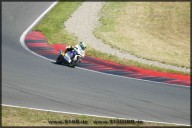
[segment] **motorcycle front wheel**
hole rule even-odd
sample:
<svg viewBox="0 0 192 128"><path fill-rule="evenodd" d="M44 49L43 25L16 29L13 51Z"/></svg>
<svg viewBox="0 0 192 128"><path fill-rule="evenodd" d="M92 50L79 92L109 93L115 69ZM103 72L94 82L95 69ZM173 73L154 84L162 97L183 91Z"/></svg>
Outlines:
<svg viewBox="0 0 192 128"><path fill-rule="evenodd" d="M70 64L71 67L74 67L78 65L80 61L80 58L78 56L75 62L73 59Z"/></svg>

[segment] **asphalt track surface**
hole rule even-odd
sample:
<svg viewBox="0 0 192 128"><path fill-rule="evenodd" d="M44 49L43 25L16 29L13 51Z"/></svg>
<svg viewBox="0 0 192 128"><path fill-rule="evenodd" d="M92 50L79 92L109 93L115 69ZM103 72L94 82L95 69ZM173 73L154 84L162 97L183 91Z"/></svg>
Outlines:
<svg viewBox="0 0 192 128"><path fill-rule="evenodd" d="M6 104L11 105L59 111L79 113L97 115L119 117L123 118L145 120L190 125L190 88L187 87L156 83L112 76L75 68L71 68L51 63L51 62L34 55L29 52L22 47L19 40L22 34L33 22L44 11L53 3L50 2L2 2L2 104Z"/></svg>

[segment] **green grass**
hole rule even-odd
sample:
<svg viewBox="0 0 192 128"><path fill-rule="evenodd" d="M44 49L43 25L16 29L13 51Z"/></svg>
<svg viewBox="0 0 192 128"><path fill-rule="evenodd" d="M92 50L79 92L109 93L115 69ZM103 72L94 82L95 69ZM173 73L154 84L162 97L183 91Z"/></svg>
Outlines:
<svg viewBox="0 0 192 128"><path fill-rule="evenodd" d="M67 44L74 44L78 43L77 38L73 35L69 34L65 29L64 27L64 23L71 15L81 4L82 2L78 1L80 2L60 2L41 20L39 24L34 27L33 30L40 31L44 33L50 44L53 44L61 42Z"/></svg>
<svg viewBox="0 0 192 128"><path fill-rule="evenodd" d="M105 43L110 45L120 50L128 52L141 58L144 58L150 60L154 60L162 63L189 68L190 66L190 2L108 2L103 8L100 14L100 25L95 29L94 33L98 38L102 39Z"/></svg>
<svg viewBox="0 0 192 128"><path fill-rule="evenodd" d="M97 124L92 121L106 121L108 122L112 119L106 118L97 117L81 115L69 114L65 114L53 112L48 112L36 110L29 109L23 108L19 108L4 106L2 106L2 126L176 126L172 124L154 123L143 122L141 123L136 123L118 124L104 124L106 123L101 124ZM49 121L63 121L65 122L65 120L77 120L86 122L88 123L78 123L80 124L75 123L63 123L57 124L53 123L49 123Z"/></svg>
<svg viewBox="0 0 192 128"><path fill-rule="evenodd" d="M66 31L64 27L64 23L71 15L82 3L83 2L60 2L37 24L33 29L33 30L42 31L45 35L46 36L49 43L52 44L59 43L63 43L69 45L74 45L78 43L77 37L74 35L70 34ZM129 60L124 60L120 59L116 56L110 55L96 50L90 47L88 47L86 51L86 54L91 56L96 57L107 60L119 63L124 65L131 66L135 66L147 69L152 69L158 71L169 72L174 73L185 74L189 75L189 73L188 73L177 71L166 69L161 68L153 66L140 63L135 61ZM107 21L103 23L108 27L104 27L103 26L102 31L109 32L107 31L112 31L116 28L112 27L117 23L110 17L113 17L113 14L106 16L111 18L110 22L108 19ZM114 10L117 12L115 13L119 13L119 8L123 5L119 5L117 1L116 4L112 4L113 7L109 7L109 9ZM108 13L109 12L105 13L108 14Z"/></svg>

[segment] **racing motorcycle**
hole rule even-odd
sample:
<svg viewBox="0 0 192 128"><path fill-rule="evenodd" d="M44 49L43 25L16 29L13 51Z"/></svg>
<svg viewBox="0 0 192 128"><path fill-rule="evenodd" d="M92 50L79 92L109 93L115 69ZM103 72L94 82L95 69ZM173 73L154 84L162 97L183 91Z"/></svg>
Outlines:
<svg viewBox="0 0 192 128"><path fill-rule="evenodd" d="M65 53L61 50L60 49L60 53L56 60L56 64L65 64L67 61L67 65L68 63L70 67L74 67L78 65L81 61L81 60L85 55L84 56L84 51L80 48L76 47L78 48L73 49L72 51L68 51Z"/></svg>

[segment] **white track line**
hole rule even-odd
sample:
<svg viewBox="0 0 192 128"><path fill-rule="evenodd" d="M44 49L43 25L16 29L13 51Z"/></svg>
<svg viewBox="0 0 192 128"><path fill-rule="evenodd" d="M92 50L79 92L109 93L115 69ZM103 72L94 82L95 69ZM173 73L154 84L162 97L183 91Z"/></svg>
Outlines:
<svg viewBox="0 0 192 128"><path fill-rule="evenodd" d="M154 83L158 83L166 85L174 86L183 87L190 88L190 86L182 85L172 84L160 82L153 81L141 79L130 77L123 76L111 74L109 74L97 71L92 70L79 67L76 67L80 69L89 71L102 74L113 76L122 78L126 78L140 81L144 81Z"/></svg>
<svg viewBox="0 0 192 128"><path fill-rule="evenodd" d="M20 42L21 44L24 48L25 49L29 52L44 59L48 60L53 62L53 60L49 59L34 52L29 49L25 44L25 38L29 31L42 19L44 15L48 13L58 2L57 0L56 2L55 2L44 11L31 25L23 32L20 38Z"/></svg>
<svg viewBox="0 0 192 128"><path fill-rule="evenodd" d="M21 108L35 110L43 111L48 112L49 112L59 113L66 114L81 115L95 117L105 118L116 119L127 120L131 120L138 121L138 119L134 119L120 118L116 117L104 116L97 115L85 114L80 113L68 112L59 111L51 110L43 109L35 108L31 108L27 107L19 106L12 105L2 104L2 106L13 107L17 108ZM144 120L140 120L140 121L152 123L156 123L167 124L179 125L184 126L189 126L191 125L182 124L170 123L164 122L150 121Z"/></svg>
<svg viewBox="0 0 192 128"><path fill-rule="evenodd" d="M34 21L22 34L20 38L20 42L24 49L25 49L29 52L37 56L52 62L56 62L54 60L47 58L36 53L30 50L25 44L25 38L29 31L42 19L44 15L50 11L58 2L57 0L56 2L55 2L49 7ZM110 117L106 116L93 115L89 114L76 113L70 112L66 112L50 110L43 109L33 108L18 106L2 104L3 106L7 106L21 108L26 108L36 110L46 111L53 112L69 114L83 115L90 116L99 117L110 118L125 119L125 118ZM189 126L191 125L181 124L172 123L162 122L152 121L142 120L145 122L161 123L168 124L173 124L178 125ZM132 78L121 76L111 74L103 73L102 74L115 76L120 77L132 79L139 80L141 79ZM102 73L100 72L91 70L78 67L77 68L90 71L98 73ZM141 81L146 81L156 83L160 83L162 82L156 82L147 80L143 80ZM180 87L182 87L179 85L175 85ZM187 87L188 86L181 86L183 87ZM167 83L162 83L164 84L165 84ZM175 84L170 84L173 85Z"/></svg>

